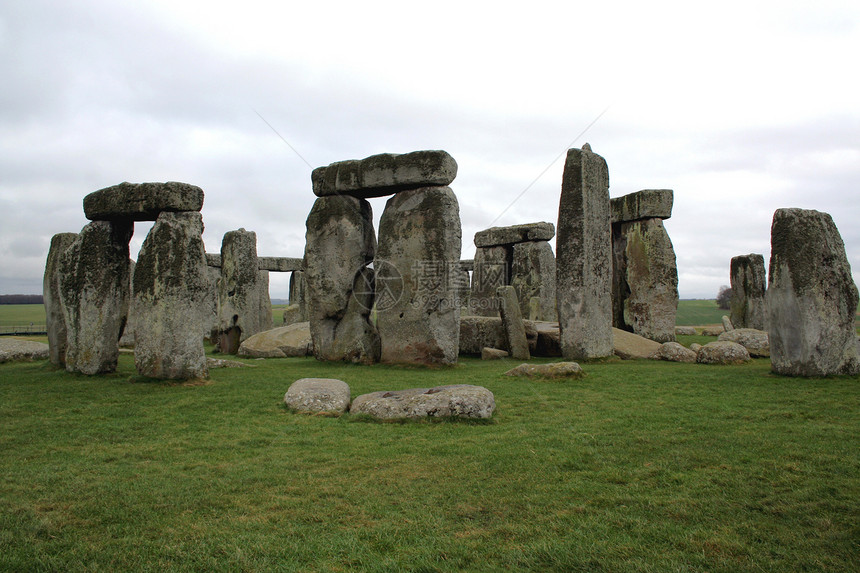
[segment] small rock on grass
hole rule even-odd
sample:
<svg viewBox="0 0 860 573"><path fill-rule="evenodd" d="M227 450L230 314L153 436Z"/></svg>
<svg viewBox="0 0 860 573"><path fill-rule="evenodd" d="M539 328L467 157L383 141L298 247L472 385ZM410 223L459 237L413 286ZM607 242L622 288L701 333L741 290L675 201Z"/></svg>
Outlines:
<svg viewBox="0 0 860 573"><path fill-rule="evenodd" d="M697 358L697 353L676 342L667 342L662 344L660 348L650 356L651 359L678 362L695 363Z"/></svg>
<svg viewBox="0 0 860 573"><path fill-rule="evenodd" d="M509 356L509 354L507 351L494 348L483 347L481 355L482 360L491 360L505 358Z"/></svg>
<svg viewBox="0 0 860 573"><path fill-rule="evenodd" d="M555 363L535 365L531 364L522 364L513 369L506 372L505 375L509 376L524 377L564 378L578 379L586 375L578 363L574 362L557 362Z"/></svg>
<svg viewBox="0 0 860 573"><path fill-rule="evenodd" d="M751 360L750 355L746 348L734 342L726 341L715 341L707 344L700 349L697 354L697 362L704 364L742 364Z"/></svg>
<svg viewBox="0 0 860 573"><path fill-rule="evenodd" d="M285 395L284 400L287 407L300 412L320 413L322 412L338 414L345 413L349 408L351 393L348 384L340 380L334 379L312 378L304 378L296 381L291 385Z"/></svg>

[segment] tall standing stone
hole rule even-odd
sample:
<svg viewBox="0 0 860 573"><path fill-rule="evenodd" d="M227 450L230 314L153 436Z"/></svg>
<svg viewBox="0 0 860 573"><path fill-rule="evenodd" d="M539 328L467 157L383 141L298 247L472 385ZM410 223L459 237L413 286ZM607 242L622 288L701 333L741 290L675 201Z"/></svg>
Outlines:
<svg viewBox="0 0 860 573"><path fill-rule="evenodd" d="M67 332L66 325L60 298L60 257L74 242L77 237L76 233L59 233L52 237L47 258L43 282L43 297L46 316L46 327L48 340L50 361L56 366L65 367L66 340Z"/></svg>
<svg viewBox="0 0 860 573"><path fill-rule="evenodd" d="M735 328L749 328L767 331L766 279L764 257L760 254L750 254L733 257L730 264L731 298L730 306L731 310L730 320Z"/></svg>
<svg viewBox="0 0 860 573"><path fill-rule="evenodd" d="M380 221L379 246L375 264L378 288L399 281L402 286L401 296L397 300L380 298L378 305L378 327L382 343L382 362L453 364L458 360L460 311L455 280L450 280L452 266L455 273L459 270L461 249L461 228L458 202L451 188L436 186L403 191L388 200Z"/></svg>
<svg viewBox="0 0 860 573"><path fill-rule="evenodd" d="M813 210L793 209L778 209L774 215L771 232L771 254L768 288L766 297L769 316L769 335L772 369L775 373L792 376L825 376L835 374L855 375L860 373L860 359L855 328L855 317L858 301L858 290L853 280L842 239L830 215Z"/></svg>
<svg viewBox="0 0 860 573"><path fill-rule="evenodd" d="M530 360L530 355L528 342L516 292L514 286L504 286L497 289L500 306L500 315L511 355L514 359L523 360Z"/></svg>
<svg viewBox="0 0 860 573"><path fill-rule="evenodd" d="M60 257L60 297L67 329L67 344L65 360L67 370L90 375L115 371L118 357L118 342L124 327L128 310L129 292L129 242L133 229L133 223L129 221L94 221L85 226L74 242Z"/></svg>
<svg viewBox="0 0 860 573"><path fill-rule="evenodd" d="M469 314L477 316L497 316L499 311L496 291L499 287L509 285L510 281L513 251L509 246L503 246L478 247L475 255L468 309Z"/></svg>
<svg viewBox="0 0 860 573"><path fill-rule="evenodd" d="M206 316L211 309L211 288L202 237L203 227L202 216L197 212L161 212L141 247L134 274L131 312L135 319L135 363L140 375L156 378L173 379L207 378L208 370L203 343L203 334L206 328Z"/></svg>
<svg viewBox="0 0 860 573"><path fill-rule="evenodd" d="M373 226L371 206L366 200L344 195L334 195L317 198L307 219L305 262L305 297L315 356L320 360L372 363L378 361L380 354L380 341L378 333L369 318L374 304L374 271L368 265L373 261L376 248L376 239Z"/></svg>
<svg viewBox="0 0 860 573"><path fill-rule="evenodd" d="M613 351L611 287L612 271L609 184L608 168L604 159L591 151L590 145L585 144L582 149L569 149L563 175L557 230L557 279L556 283L561 345L563 356L567 359L579 359L611 356Z"/></svg>
<svg viewBox="0 0 860 573"><path fill-rule="evenodd" d="M306 300L306 284L305 273L302 271L292 271L289 284L289 305L298 307L297 322L306 322L308 319Z"/></svg>
<svg viewBox="0 0 860 573"><path fill-rule="evenodd" d="M513 244L513 254L511 278L511 284L516 290L522 315L526 317L530 317L530 307L533 298L537 298L539 302L535 320L557 322L556 297L556 261L551 247L547 241L530 241Z"/></svg>

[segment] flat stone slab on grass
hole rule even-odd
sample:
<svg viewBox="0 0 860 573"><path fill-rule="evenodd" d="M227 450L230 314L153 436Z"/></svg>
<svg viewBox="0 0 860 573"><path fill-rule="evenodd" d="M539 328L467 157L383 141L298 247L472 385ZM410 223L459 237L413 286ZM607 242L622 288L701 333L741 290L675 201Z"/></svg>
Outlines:
<svg viewBox="0 0 860 573"><path fill-rule="evenodd" d="M474 244L479 248L514 244L532 241L548 241L555 236L555 227L553 223L547 222L536 222L538 223L525 224L502 227L493 227L476 233L474 237Z"/></svg>
<svg viewBox="0 0 860 573"><path fill-rule="evenodd" d="M636 359L647 359L661 348L661 344L630 332L622 330L616 328L612 328L613 336L613 350L616 355L625 360Z"/></svg>
<svg viewBox="0 0 860 573"><path fill-rule="evenodd" d="M679 343L675 342L667 342L662 344L660 348L655 353L650 356L651 359L678 362L691 363L695 363L697 359L697 352L685 347Z"/></svg>
<svg viewBox="0 0 860 573"><path fill-rule="evenodd" d="M558 378L571 378L576 379L581 378L586 375L579 364L575 362L559 362L555 363L537 365L529 364L522 364L504 373L508 376L521 377Z"/></svg>
<svg viewBox="0 0 860 573"><path fill-rule="evenodd" d="M339 413L345 413L349 407L351 394L349 386L345 382L335 379L311 378L304 378L294 382L285 394L284 401L287 407L297 411L315 413L322 412Z"/></svg>
<svg viewBox="0 0 860 573"><path fill-rule="evenodd" d="M492 392L481 386L459 384L442 386L431 388L420 388L365 394L354 399L350 409L351 414L365 414L381 419L417 419L429 417L451 417L477 419L491 418L495 408L494 396Z"/></svg>
<svg viewBox="0 0 860 573"><path fill-rule="evenodd" d="M443 150L426 150L400 154L382 154L371 156L361 160L351 160L336 162L324 167L315 168L312 173L312 185L314 194L319 197L344 194L360 198L381 197L405 190L431 186L447 186L456 178L458 166L453 157Z"/></svg>
<svg viewBox="0 0 860 573"><path fill-rule="evenodd" d="M697 362L703 364L740 364L748 362L751 360L749 352L742 346L734 342L726 341L715 341L705 345L697 352Z"/></svg>
<svg viewBox="0 0 860 573"><path fill-rule="evenodd" d="M735 342L745 347L752 357L770 357L770 350L768 332L750 328L740 328L727 332L723 333L718 337L718 341L728 341Z"/></svg>
<svg viewBox="0 0 860 573"><path fill-rule="evenodd" d="M16 361L26 361L43 360L49 358L49 345L40 342L10 338L0 338L0 363Z"/></svg>
<svg viewBox="0 0 860 573"><path fill-rule="evenodd" d="M137 184L124 182L117 185L99 190L89 194L84 198L83 203L86 218L92 221L113 220L155 221L161 212L198 211L202 209L204 194L200 187L180 182L150 182Z"/></svg>
<svg viewBox="0 0 860 573"><path fill-rule="evenodd" d="M262 332L254 335L242 342L238 352L239 356L259 358L275 358L309 356L313 351L309 322L300 322Z"/></svg>

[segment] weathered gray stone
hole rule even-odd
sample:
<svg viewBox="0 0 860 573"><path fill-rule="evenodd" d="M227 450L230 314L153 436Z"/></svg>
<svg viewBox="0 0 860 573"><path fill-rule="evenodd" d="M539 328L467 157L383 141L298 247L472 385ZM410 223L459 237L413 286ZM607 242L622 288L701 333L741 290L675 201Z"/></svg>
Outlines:
<svg viewBox="0 0 860 573"><path fill-rule="evenodd" d="M504 375L518 377L560 378L567 378L578 379L584 377L585 374L580 365L574 362L559 362L555 363L535 365L531 364L522 364L506 372Z"/></svg>
<svg viewBox="0 0 860 573"><path fill-rule="evenodd" d="M613 353L611 285L612 269L608 166L604 159L591 151L590 145L585 144L582 150L572 148L568 151L563 177L557 232L557 298L562 350L565 358L572 359L607 357Z"/></svg>
<svg viewBox="0 0 860 573"><path fill-rule="evenodd" d="M715 341L702 346L697 353L697 363L706 364L740 364L751 361L750 354L743 346L734 342L726 341Z"/></svg>
<svg viewBox="0 0 860 573"><path fill-rule="evenodd" d="M698 334L695 327L689 326L675 326L675 334L678 335L691 336L695 336Z"/></svg>
<svg viewBox="0 0 860 573"><path fill-rule="evenodd" d="M446 151L419 151L403 154L382 154L371 156L362 160L350 160L338 162L312 170L313 191L319 197L344 194L362 198L380 197L406 190L432 186L448 186L457 175L457 163Z"/></svg>
<svg viewBox="0 0 860 573"><path fill-rule="evenodd" d="M198 211L202 209L204 194L201 188L187 183L173 182L160 183L152 182L136 184L125 182L91 193L85 197L83 203L85 215L89 220L155 221L160 212Z"/></svg>
<svg viewBox="0 0 860 573"><path fill-rule="evenodd" d="M513 246L513 257L511 277L511 284L516 290L521 310L523 316L533 320L548 321L558 321L556 306L556 261L550 245L544 241L535 241L517 244ZM534 298L538 299L537 308L533 317L531 305Z"/></svg>
<svg viewBox="0 0 860 573"><path fill-rule="evenodd" d="M759 254L750 254L731 258L730 275L732 297L730 304L731 312L730 319L735 328L751 328L759 330L767 330L766 279L764 257Z"/></svg>
<svg viewBox="0 0 860 573"><path fill-rule="evenodd" d="M208 266L220 269L221 267L221 253L206 253L206 258Z"/></svg>
<svg viewBox="0 0 860 573"><path fill-rule="evenodd" d="M658 342L675 341L675 322L678 300L678 277L675 254L672 243L660 219L651 218L632 222L612 223L613 272L612 298L613 306L613 325Z"/></svg>
<svg viewBox="0 0 860 573"><path fill-rule="evenodd" d="M365 414L381 419L411 419L431 417L450 417L483 419L490 418L495 408L494 396L488 389L478 386L460 384L426 388L422 388L385 392L376 392L359 396L354 399L350 408L351 414Z"/></svg>
<svg viewBox="0 0 860 573"><path fill-rule="evenodd" d="M333 196L317 198L307 220L305 263L305 296L315 356L320 360L371 363L378 361L381 352L379 334L369 319L374 303L374 270L369 267L377 247L370 204L365 200L347 196Z"/></svg>
<svg viewBox="0 0 860 573"><path fill-rule="evenodd" d="M227 232L223 237L221 251L221 279L219 285L218 327L219 335L219 348L223 353L235 354L238 350L240 343L255 334L272 328L271 304L268 292L268 272L259 270L257 258L256 241L256 233L242 229Z"/></svg>
<svg viewBox="0 0 860 573"><path fill-rule="evenodd" d="M723 325L717 325L719 326L712 325L702 327L701 332L701 336L718 336L725 332L725 329Z"/></svg>
<svg viewBox="0 0 860 573"><path fill-rule="evenodd" d="M505 358L509 356L508 352L504 350L494 348L490 348L484 347L481 352L481 360L493 360Z"/></svg>
<svg viewBox="0 0 860 573"><path fill-rule="evenodd" d="M466 355L479 355L484 347L497 348L508 348L507 338L502 321L499 316L493 317L462 316L460 320L459 353ZM525 331L529 346L530 352L536 347L538 334L534 323L530 321L522 321Z"/></svg>
<svg viewBox="0 0 860 573"><path fill-rule="evenodd" d="M774 214L771 232L771 255L767 299L772 370L779 374L794 376L825 376L833 374L860 374L860 358L856 341L855 318L858 301L858 291L853 279L842 239L830 215L813 210L779 209Z"/></svg>
<svg viewBox="0 0 860 573"><path fill-rule="evenodd" d="M662 344L658 350L648 357L652 359L677 362L691 363L695 363L697 359L697 352L687 348L676 342L670 341Z"/></svg>
<svg viewBox="0 0 860 573"><path fill-rule="evenodd" d="M65 359L66 370L91 375L115 371L119 352L118 341L122 334L129 308L129 242L133 228L133 222L94 221L85 226L72 244L60 255L60 298L67 330L67 343Z"/></svg>
<svg viewBox="0 0 860 573"><path fill-rule="evenodd" d="M40 342L4 337L0 339L0 363L23 361L32 361L48 359L51 355L51 348L46 344Z"/></svg>
<svg viewBox="0 0 860 573"><path fill-rule="evenodd" d="M46 316L46 328L50 353L50 361L57 366L65 368L66 337L67 331L60 298L60 257L73 243L78 235L74 233L60 233L52 237L46 263L45 271L43 279L43 299Z"/></svg>
<svg viewBox="0 0 860 573"><path fill-rule="evenodd" d="M724 330L727 332L734 330L734 327L729 317L725 315L723 315L721 321L722 319L722 325Z"/></svg>
<svg viewBox="0 0 860 573"><path fill-rule="evenodd" d="M497 289L497 295L499 299L500 307L500 314L508 343L507 347L510 351L512 357L519 360L529 360L530 358L528 342L515 290L512 286L504 286Z"/></svg>
<svg viewBox="0 0 860 573"><path fill-rule="evenodd" d="M613 328L613 350L616 355L625 360L649 358L652 354L660 349L661 343L640 336L633 333Z"/></svg>
<svg viewBox="0 0 860 573"><path fill-rule="evenodd" d="M299 307L299 316L303 321L307 321L306 284L305 275L303 271L294 271L291 275L289 286L289 304Z"/></svg>
<svg viewBox="0 0 860 573"><path fill-rule="evenodd" d="M246 339L239 347L238 355L257 358L275 358L307 356L313 354L313 345L309 322L299 322L258 333Z"/></svg>
<svg viewBox="0 0 860 573"><path fill-rule="evenodd" d="M317 378L304 378L294 382L285 394L284 401L287 407L300 412L341 414L346 412L349 407L351 394L349 386L342 380Z"/></svg>
<svg viewBox="0 0 860 573"><path fill-rule="evenodd" d="M274 272L290 272L301 271L303 268L303 258L277 257L258 257L258 263L259 269Z"/></svg>
<svg viewBox="0 0 860 573"><path fill-rule="evenodd" d="M611 217L613 223L628 222L652 218L663 219L670 219L673 206L673 191L669 189L651 189L640 191L619 197L611 199Z"/></svg>
<svg viewBox="0 0 860 573"><path fill-rule="evenodd" d="M502 227L493 227L476 233L474 237L474 245L479 248L508 245L532 241L550 241L555 235L555 226L549 222L538 222L536 223L524 224Z"/></svg>
<svg viewBox="0 0 860 573"><path fill-rule="evenodd" d="M496 289L510 284L513 251L511 247L503 246L478 248L475 256L468 310L468 315L481 316L497 316L499 311Z"/></svg>
<svg viewBox="0 0 860 573"><path fill-rule="evenodd" d="M702 347L702 345L697 343L691 343L689 348L694 352L698 353L698 352Z"/></svg>
<svg viewBox="0 0 860 573"><path fill-rule="evenodd" d="M719 341L728 341L735 342L745 347L752 357L770 357L770 350L768 333L757 329L741 328L732 330L721 334L718 338Z"/></svg>
<svg viewBox="0 0 860 573"><path fill-rule="evenodd" d="M449 267L459 267L461 247L461 231L458 201L449 187L427 187L400 192L389 199L380 220L379 245L375 266L377 274L377 288L399 281L402 286L402 294L397 300L381 297L377 306L377 325L382 343L381 361L385 362L454 364L458 357L460 309L456 285L449 280Z"/></svg>
<svg viewBox="0 0 860 573"><path fill-rule="evenodd" d="M282 314L283 322L284 326L304 322L308 322L307 318L304 316L303 309L298 305L290 305L285 307Z"/></svg>
<svg viewBox="0 0 860 573"><path fill-rule="evenodd" d="M200 212L163 212L158 217L141 248L133 276L131 312L135 322L135 365L140 375L163 379L191 379L208 377L208 368L203 343L203 334L206 328L205 318L211 309L211 287L202 238L203 224Z"/></svg>

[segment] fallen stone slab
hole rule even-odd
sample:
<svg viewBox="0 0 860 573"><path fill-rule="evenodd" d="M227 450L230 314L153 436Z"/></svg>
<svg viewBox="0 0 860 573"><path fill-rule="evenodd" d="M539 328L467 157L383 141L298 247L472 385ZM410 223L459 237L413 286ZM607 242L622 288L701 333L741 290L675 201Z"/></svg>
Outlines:
<svg viewBox="0 0 860 573"><path fill-rule="evenodd" d="M493 227L479 232L475 234L474 239L475 246L479 248L497 246L501 246L533 241L548 241L555 236L555 227L553 223L547 222L538 222L536 223L524 224L502 227Z"/></svg>
<svg viewBox="0 0 860 573"><path fill-rule="evenodd" d="M285 394L284 401L287 407L296 411L314 413L324 412L341 414L346 412L349 408L351 394L349 386L345 382L335 379L311 378L304 378L294 382Z"/></svg>
<svg viewBox="0 0 860 573"><path fill-rule="evenodd" d="M726 341L715 341L707 344L698 350L697 357L697 362L703 364L740 364L748 362L751 360L749 352L742 346L734 342Z"/></svg>
<svg viewBox="0 0 860 573"><path fill-rule="evenodd" d="M621 330L616 328L612 328L613 336L613 348L614 354L625 360L638 359L646 359L661 348L661 343L651 340L627 331Z"/></svg>
<svg viewBox="0 0 860 573"><path fill-rule="evenodd" d="M560 378L581 378L586 375L579 364L575 362L559 362L555 363L536 365L524 363L506 372L504 374L508 376L521 377Z"/></svg>
<svg viewBox="0 0 860 573"><path fill-rule="evenodd" d="M490 348L484 347L481 352L481 356L482 360L494 360L508 357L509 353L504 350L494 348Z"/></svg>
<svg viewBox="0 0 860 573"><path fill-rule="evenodd" d="M694 336L698 334L695 328L691 326L675 326L675 334L677 335Z"/></svg>
<svg viewBox="0 0 860 573"><path fill-rule="evenodd" d="M86 218L92 221L111 220L155 221L161 212L198 211L202 209L204 194L200 187L180 182L149 182L136 184L124 182L117 185L105 188L89 194L84 198L83 203Z"/></svg>
<svg viewBox="0 0 860 573"><path fill-rule="evenodd" d="M361 395L354 399L350 409L351 414L365 414L381 419L414 419L430 417L451 417L481 419L490 418L495 408L494 394L485 387L459 384L427 388L421 388L393 391L384 391Z"/></svg>
<svg viewBox="0 0 860 573"><path fill-rule="evenodd" d="M40 342L16 339L14 338L2 338L0 341L0 363L19 361L31 361L49 359L50 350L48 345Z"/></svg>
<svg viewBox="0 0 860 573"><path fill-rule="evenodd" d="M695 363L697 359L697 352L685 347L679 343L675 342L667 342L662 344L660 348L653 354L649 358L656 360L690 363Z"/></svg>
<svg viewBox="0 0 860 573"><path fill-rule="evenodd" d="M611 217L613 223L627 222L651 218L670 219L673 205L673 191L669 189L651 189L639 191L610 200Z"/></svg>
<svg viewBox="0 0 860 573"><path fill-rule="evenodd" d="M371 156L361 160L351 160L336 162L324 167L315 168L312 173L312 185L314 194L319 197L344 194L360 198L380 197L411 189L432 186L447 186L456 178L458 166L453 157L443 150L426 150L402 154L382 154Z"/></svg>
<svg viewBox="0 0 860 573"><path fill-rule="evenodd" d="M770 357L770 349L768 332L750 328L742 328L723 333L718 337L718 341L728 341L735 342L745 347L752 357Z"/></svg>
<svg viewBox="0 0 860 573"><path fill-rule="evenodd" d="M314 354L309 322L300 322L262 332L254 335L242 342L239 348L238 355L244 357L267 358L299 357Z"/></svg>
<svg viewBox="0 0 860 573"><path fill-rule="evenodd" d="M214 368L255 368L256 366L247 364L237 361L225 359L216 359L207 357L207 366L210 370Z"/></svg>

